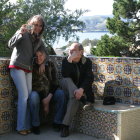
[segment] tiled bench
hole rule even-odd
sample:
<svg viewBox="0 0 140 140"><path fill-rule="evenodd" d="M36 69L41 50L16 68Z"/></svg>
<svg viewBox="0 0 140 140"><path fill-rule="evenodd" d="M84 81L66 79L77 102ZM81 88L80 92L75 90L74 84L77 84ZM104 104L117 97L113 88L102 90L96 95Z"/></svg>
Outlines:
<svg viewBox="0 0 140 140"><path fill-rule="evenodd" d="M0 61L0 134L2 134L8 132L9 132L15 129L16 117L16 110L15 103L14 103L16 96L17 98L16 94L16 90L10 76L9 71L7 68L8 68L9 60L8 58L1 58Z"/></svg>
<svg viewBox="0 0 140 140"><path fill-rule="evenodd" d="M132 78L131 75L127 75L127 78L130 78L130 81L134 76L134 85L138 87L135 91L133 84L129 87L129 91L131 90L131 94L127 94L129 96L124 96L123 95L123 88L126 89L128 87L128 83L124 86L120 85L121 90L116 90L120 87L117 85L113 85L109 83L108 89L109 93L112 93L119 98L119 102L122 100L122 103L117 103L116 105L110 106L106 106L102 105L102 101L96 101L94 107L95 109L88 111L83 111L81 108L75 117L74 122L72 126L77 131L81 132L85 134L94 136L99 138L103 138L107 140L140 140L140 106L132 106L128 104L122 104L123 102L127 101L127 103L135 103L140 104L140 83L139 85L140 75L139 73L140 67L138 64L140 64L140 59L136 60L136 65L133 64L131 71L134 73ZM9 74L7 67L9 63L9 59L5 58L0 59L0 134L6 133L11 131L15 129L16 117L16 108L14 103L16 96L16 90L12 81ZM100 68L106 68L105 60L102 60L101 62L103 66L101 67L100 64L99 58L91 58L93 62L93 71L95 75L95 81L93 84L94 91L100 94L103 92L103 87L106 83L108 78L112 80L115 76L109 70L109 75L108 73L106 78L105 72L101 71ZM59 74L59 78L61 78L61 74L60 71L61 67L62 57L52 56L53 61L57 63L57 67ZM106 61L109 62L109 66L112 61L115 62L114 66L118 66L119 64L115 64L119 61L112 58L110 63L110 58ZM127 65L125 61L124 65L128 67L130 62L128 61ZM121 95L115 94L115 93L120 91ZM101 75L105 77L105 79L101 79ZM119 69L123 65L121 63ZM125 95L126 90L124 90L124 95ZM95 84L96 86L98 88L95 88ZM99 62L99 67L98 65ZM123 72L122 75L123 77Z"/></svg>
<svg viewBox="0 0 140 140"><path fill-rule="evenodd" d="M103 138L107 140L140 140L140 106L129 105L125 104L116 103L115 105L102 105L102 101L98 100L97 100L94 105L94 109L89 111L83 111L82 109L78 111L74 121L75 122L73 127L74 127L76 131L99 138Z"/></svg>

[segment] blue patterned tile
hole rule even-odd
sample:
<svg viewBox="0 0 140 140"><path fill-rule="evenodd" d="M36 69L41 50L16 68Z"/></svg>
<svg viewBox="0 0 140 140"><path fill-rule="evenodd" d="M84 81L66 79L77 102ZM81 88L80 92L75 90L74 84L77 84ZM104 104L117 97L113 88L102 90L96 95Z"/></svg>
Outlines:
<svg viewBox="0 0 140 140"><path fill-rule="evenodd" d="M106 64L98 64L98 72L101 73L107 73Z"/></svg>
<svg viewBox="0 0 140 140"><path fill-rule="evenodd" d="M128 75L132 75L132 67L133 69L132 65L126 64L125 66L124 64L123 72L124 70L124 74Z"/></svg>
<svg viewBox="0 0 140 140"><path fill-rule="evenodd" d="M133 76L140 76L140 65L133 65Z"/></svg>
<svg viewBox="0 0 140 140"><path fill-rule="evenodd" d="M117 74L122 75L124 71L123 70L123 64L115 64L114 67L115 69L114 74L119 75Z"/></svg>
<svg viewBox="0 0 140 140"><path fill-rule="evenodd" d="M112 74L114 74L114 64L107 64L107 73Z"/></svg>
<svg viewBox="0 0 140 140"><path fill-rule="evenodd" d="M134 86L139 87L140 87L140 77L133 77L133 82Z"/></svg>

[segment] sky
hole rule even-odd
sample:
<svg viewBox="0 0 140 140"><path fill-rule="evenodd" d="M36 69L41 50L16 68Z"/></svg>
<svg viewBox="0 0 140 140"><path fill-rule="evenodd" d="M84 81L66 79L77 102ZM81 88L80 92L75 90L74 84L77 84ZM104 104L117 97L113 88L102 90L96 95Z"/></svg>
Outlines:
<svg viewBox="0 0 140 140"><path fill-rule="evenodd" d="M91 11L83 15L86 16L101 15L108 15L112 14L113 6L113 0L67 0L66 5L65 3L65 7L71 10L80 9L87 9Z"/></svg>
<svg viewBox="0 0 140 140"><path fill-rule="evenodd" d="M72 10L80 9L87 10L87 9L91 11L89 12L84 14L84 16L88 16L99 15L108 15L112 14L113 6L112 7L113 3L113 0L67 0L65 4L65 8ZM17 0L11 0L10 1L14 2Z"/></svg>

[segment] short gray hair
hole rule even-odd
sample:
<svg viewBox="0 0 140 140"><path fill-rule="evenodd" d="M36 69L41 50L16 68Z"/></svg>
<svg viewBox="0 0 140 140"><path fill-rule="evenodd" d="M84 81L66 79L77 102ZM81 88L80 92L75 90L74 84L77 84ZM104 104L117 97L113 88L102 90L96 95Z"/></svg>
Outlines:
<svg viewBox="0 0 140 140"><path fill-rule="evenodd" d="M79 50L84 50L83 46L80 42L79 45Z"/></svg>
<svg viewBox="0 0 140 140"><path fill-rule="evenodd" d="M73 42L72 44L76 44L77 47L78 45L79 50L84 50L83 45L81 43L77 42Z"/></svg>

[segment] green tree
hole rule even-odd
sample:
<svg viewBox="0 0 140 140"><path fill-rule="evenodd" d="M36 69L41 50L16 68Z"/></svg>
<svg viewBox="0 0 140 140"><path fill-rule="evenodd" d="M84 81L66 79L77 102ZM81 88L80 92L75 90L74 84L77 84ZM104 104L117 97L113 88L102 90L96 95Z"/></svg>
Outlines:
<svg viewBox="0 0 140 140"><path fill-rule="evenodd" d="M111 33L120 37L121 39L122 37L122 41L126 42L131 46L127 46L127 47L131 47L131 56L140 56L140 49L139 51L138 47L140 44L140 37L139 39L140 31L140 1L138 0L114 0L113 9L113 13L114 17L112 18L108 18L107 21L107 25L106 25L110 32Z"/></svg>
<svg viewBox="0 0 140 140"><path fill-rule="evenodd" d="M83 46L87 46L91 45L92 46L96 46L98 41L98 39L95 39L91 40L88 38L84 40L83 39L82 44Z"/></svg>
<svg viewBox="0 0 140 140"><path fill-rule="evenodd" d="M64 5L66 1L67 0L25 0L18 0L17 3L11 5L8 0L1 0L0 5L3 10L0 15L2 16L1 21L3 24L5 20L7 22L6 23L4 27L2 27L2 31L0 32L0 36L2 36L5 38L5 42L3 43L0 42L0 47L2 46L6 46L9 39L15 32L18 28L20 28L22 24L25 24L28 19L32 16L38 14L42 15L45 19L46 25L43 37L44 42L45 42L47 47L51 47L56 40L61 36L66 40L67 40L71 37L76 37L76 32L81 30L86 26L83 22L79 20L79 17L83 15L82 14L86 12L86 10L76 10L73 12L67 9L64 9ZM5 12L7 15L6 17L4 14ZM10 10L7 9L10 7Z"/></svg>
<svg viewBox="0 0 140 140"><path fill-rule="evenodd" d="M9 54L8 50L6 50L7 42L7 40L14 32L15 25L11 23L9 23L9 20L12 19L14 14L12 13L14 12L10 12L14 10L15 6L10 4L9 1L10 0L1 0L0 3L0 51L3 56L8 54L4 54L7 53ZM11 29L13 30L10 30Z"/></svg>
<svg viewBox="0 0 140 140"><path fill-rule="evenodd" d="M98 39L95 39L91 40L91 46L94 46L92 47L96 46L99 40Z"/></svg>
<svg viewBox="0 0 140 140"><path fill-rule="evenodd" d="M126 52L128 51L128 47L126 46L129 46L128 43L123 40L121 40L123 39L117 36L114 36L110 37L107 35L105 35L100 38L102 39L98 41L96 49L94 48L91 49L92 54L99 56L121 56L121 54L122 56L121 51L126 51Z"/></svg>
<svg viewBox="0 0 140 140"><path fill-rule="evenodd" d="M90 41L88 37L87 39L83 40L82 43L83 46L87 46L91 43L91 39Z"/></svg>

